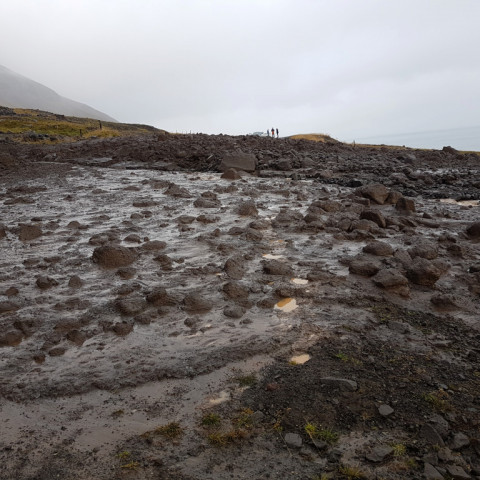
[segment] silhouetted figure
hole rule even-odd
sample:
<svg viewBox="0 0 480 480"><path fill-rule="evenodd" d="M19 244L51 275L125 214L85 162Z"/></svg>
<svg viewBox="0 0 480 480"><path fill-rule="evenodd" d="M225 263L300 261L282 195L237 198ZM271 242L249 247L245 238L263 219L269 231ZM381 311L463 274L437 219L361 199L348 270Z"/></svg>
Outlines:
<svg viewBox="0 0 480 480"><path fill-rule="evenodd" d="M270 136L270 132L267 128L267 136L269 137Z"/></svg>
<svg viewBox="0 0 480 480"><path fill-rule="evenodd" d="M273 138L275 137L275 131L273 127L271 130L272 139Z"/></svg>
<svg viewBox="0 0 480 480"><path fill-rule="evenodd" d="M276 137L279 138L279 131L277 127L276 130Z"/></svg>

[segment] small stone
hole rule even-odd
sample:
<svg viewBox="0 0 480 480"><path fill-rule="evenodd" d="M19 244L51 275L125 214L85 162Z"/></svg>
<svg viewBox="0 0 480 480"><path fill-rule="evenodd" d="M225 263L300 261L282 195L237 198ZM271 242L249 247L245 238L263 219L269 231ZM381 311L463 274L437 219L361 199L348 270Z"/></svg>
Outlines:
<svg viewBox="0 0 480 480"><path fill-rule="evenodd" d="M320 379L320 383L326 385L334 387L332 388L337 388L343 391L350 391L352 392L357 390L358 386L356 382L352 380L332 377L324 377Z"/></svg>
<svg viewBox="0 0 480 480"><path fill-rule="evenodd" d="M378 411L380 415L386 417L390 415L394 412L394 409L390 406L386 404L382 404L378 409Z"/></svg>
<svg viewBox="0 0 480 480"><path fill-rule="evenodd" d="M83 282L81 278L79 276L75 275L74 275L69 279L68 286L71 288L79 288L83 286Z"/></svg>
<svg viewBox="0 0 480 480"><path fill-rule="evenodd" d="M388 446L376 446L371 452L366 455L366 459L370 461L375 463L379 463L381 462L393 454L393 448Z"/></svg>
<svg viewBox="0 0 480 480"><path fill-rule="evenodd" d="M301 448L303 443L302 437L300 435L293 433L287 433L284 438L285 442L289 448Z"/></svg>
<svg viewBox="0 0 480 480"><path fill-rule="evenodd" d="M9 301L2 301L4 302L0 302L0 314L11 312L18 310L20 307L16 303Z"/></svg>
<svg viewBox="0 0 480 480"><path fill-rule="evenodd" d="M57 281L51 277L43 276L39 276L36 281L36 283L37 287L43 290L48 289L50 288L58 285Z"/></svg>
<svg viewBox="0 0 480 480"><path fill-rule="evenodd" d="M455 434L452 441L450 446L452 450L460 450L465 447L467 447L470 443L470 441L468 437L464 434L460 432Z"/></svg>

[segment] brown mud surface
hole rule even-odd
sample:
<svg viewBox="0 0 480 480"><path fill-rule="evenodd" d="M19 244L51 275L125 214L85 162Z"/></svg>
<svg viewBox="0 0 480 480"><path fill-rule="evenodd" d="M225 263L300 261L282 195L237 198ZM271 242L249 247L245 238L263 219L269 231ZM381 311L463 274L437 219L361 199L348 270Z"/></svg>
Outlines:
<svg viewBox="0 0 480 480"><path fill-rule="evenodd" d="M163 134L140 137L86 140L62 145L23 145L4 140L0 145L0 479L7 479L317 479L457 479L480 478L480 157L474 153L357 146L289 139Z"/></svg>

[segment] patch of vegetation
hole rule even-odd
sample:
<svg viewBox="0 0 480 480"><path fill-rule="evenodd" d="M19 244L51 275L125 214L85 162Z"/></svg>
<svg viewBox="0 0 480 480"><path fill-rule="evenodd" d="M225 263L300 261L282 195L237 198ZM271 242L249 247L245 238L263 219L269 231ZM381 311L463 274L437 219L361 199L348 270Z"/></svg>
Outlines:
<svg viewBox="0 0 480 480"><path fill-rule="evenodd" d="M217 414L213 413L209 413L209 414L204 415L201 420L201 425L205 427L216 427L220 425L221 423L221 417Z"/></svg>
<svg viewBox="0 0 480 480"><path fill-rule="evenodd" d="M424 394L422 398L426 402L436 411L443 413L453 410L450 402L448 393L442 390L438 390L436 391Z"/></svg>
<svg viewBox="0 0 480 480"><path fill-rule="evenodd" d="M132 454L128 451L122 451L117 454L117 457L120 459L125 459L130 457L131 455Z"/></svg>
<svg viewBox="0 0 480 480"><path fill-rule="evenodd" d="M250 387L256 384L257 383L257 379L256 374L253 373L249 374L235 377L234 380L238 383L240 387Z"/></svg>
<svg viewBox="0 0 480 480"><path fill-rule="evenodd" d="M174 439L180 436L184 431L178 422L170 422L170 423L158 427L151 431L148 431L141 435L144 437L149 437L152 435L158 435L170 439Z"/></svg>
<svg viewBox="0 0 480 480"><path fill-rule="evenodd" d="M357 359L342 352L340 352L334 356L345 363L350 363L356 366L360 366L364 363L362 361Z"/></svg>
<svg viewBox="0 0 480 480"><path fill-rule="evenodd" d="M406 455L406 447L404 444L398 443L399 444L394 444L392 445L393 451L393 455L396 457L402 457Z"/></svg>
<svg viewBox="0 0 480 480"><path fill-rule="evenodd" d="M314 424L309 422L304 427L305 432L307 433L312 440L322 440L328 444L331 445L335 444L338 440L339 436L336 432L329 428L321 428Z"/></svg>
<svg viewBox="0 0 480 480"><path fill-rule="evenodd" d="M358 467L344 466L340 466L338 471L340 475L344 476L345 477L349 480L360 479L366 479L367 477Z"/></svg>
<svg viewBox="0 0 480 480"><path fill-rule="evenodd" d="M294 139L299 140L306 140L324 143L341 143L327 134L321 134L317 133L315 134L297 134L290 137L288 137Z"/></svg>
<svg viewBox="0 0 480 480"><path fill-rule="evenodd" d="M119 468L131 470L135 470L140 466L139 462L135 461L132 461L126 464L120 466L122 467Z"/></svg>
<svg viewBox="0 0 480 480"><path fill-rule="evenodd" d="M242 439L246 438L247 435L245 431L238 429L233 429L225 433L221 432L214 432L208 435L207 438L208 441L211 445L219 447L226 446L235 442Z"/></svg>
<svg viewBox="0 0 480 480"><path fill-rule="evenodd" d="M252 416L254 412L250 409L246 408L241 411L239 416L234 419L234 422L237 427L242 428L246 428L248 429L253 427L253 420Z"/></svg>

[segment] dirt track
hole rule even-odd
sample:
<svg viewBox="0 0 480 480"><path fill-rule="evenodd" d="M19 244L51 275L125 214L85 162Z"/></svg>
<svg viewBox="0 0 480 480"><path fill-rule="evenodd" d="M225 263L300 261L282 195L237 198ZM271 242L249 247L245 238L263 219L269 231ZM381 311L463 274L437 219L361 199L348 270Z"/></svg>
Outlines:
<svg viewBox="0 0 480 480"><path fill-rule="evenodd" d="M476 478L480 473L478 425L480 374L478 351L480 287L479 156L446 151L356 147L281 139L195 135L162 137L96 140L61 146L0 144L1 240L0 309L1 460L5 479L224 478ZM253 159L256 170L235 180L221 178L220 165L225 158L246 164ZM180 426L169 437L158 427L174 422Z"/></svg>

